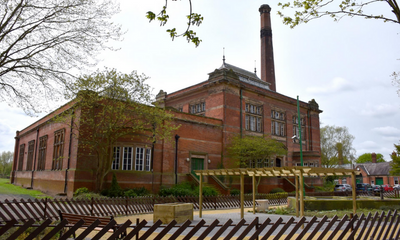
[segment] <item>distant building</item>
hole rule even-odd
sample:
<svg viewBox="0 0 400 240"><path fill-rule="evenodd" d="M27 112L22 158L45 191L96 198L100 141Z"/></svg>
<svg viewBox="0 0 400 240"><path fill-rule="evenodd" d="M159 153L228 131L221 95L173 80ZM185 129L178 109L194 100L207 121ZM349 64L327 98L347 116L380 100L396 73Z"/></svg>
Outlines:
<svg viewBox="0 0 400 240"><path fill-rule="evenodd" d="M372 162L365 163L359 164L355 164L355 169L361 172L356 177L356 183L368 183L372 185L379 185L388 184L392 186L399 184L399 180L400 176L390 176L391 165L390 167L391 162L377 162L376 155L375 153L372 153ZM351 184L351 177L340 179L342 183L347 183Z"/></svg>
<svg viewBox="0 0 400 240"><path fill-rule="evenodd" d="M320 130L319 114L322 112L314 99L308 102L300 102L300 123L297 117L297 103L296 99L278 93L275 79L270 14L270 6L262 5L259 10L261 17L261 79L254 73L227 63L224 58L221 66L210 73L207 80L169 94L161 90L156 99L165 108L171 109L175 117L174 121L182 126L174 133L177 142L176 146L159 141L153 145L138 137L121 139L113 148L113 162L110 173L106 178L110 183L112 174L116 173L119 183L123 188L144 186L156 192L163 184L169 186L185 180L196 181L190 173L195 170L238 167L234 159L228 159L226 150L232 136L239 134L261 136L270 135L287 147L288 153L284 156L277 156L261 166L259 163L249 163L249 167L279 167L300 165L300 143L293 141L292 136L299 136L299 124L302 130L302 145L305 167L320 167ZM79 139L71 138L71 134L74 130L50 121L53 114L49 115L20 131L16 134L15 152L12 176L12 183L54 193L64 193L71 197L74 191L82 186L93 190L93 170L95 166L88 156L84 157L80 154ZM294 190L294 179L282 178L264 178L259 186L259 192L267 192L278 187L290 191ZM230 187L236 187L236 180L228 177L222 179L210 177L205 180L218 187L223 192L228 192ZM307 190L313 185L321 184L321 178L307 178L306 182ZM64 111L68 109L67 105L56 111ZM177 149L177 165L175 165L175 155Z"/></svg>

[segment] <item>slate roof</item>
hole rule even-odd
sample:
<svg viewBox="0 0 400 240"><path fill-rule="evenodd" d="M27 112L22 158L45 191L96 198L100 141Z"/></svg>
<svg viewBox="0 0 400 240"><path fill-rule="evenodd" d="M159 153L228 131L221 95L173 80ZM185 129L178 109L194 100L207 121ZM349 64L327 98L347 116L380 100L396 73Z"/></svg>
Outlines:
<svg viewBox="0 0 400 240"><path fill-rule="evenodd" d="M256 73L248 71L230 64L223 62L222 66L218 69L230 69L234 72L239 76L240 81L248 83L261 88L270 90L269 86L270 84L260 79L256 74Z"/></svg>
<svg viewBox="0 0 400 240"><path fill-rule="evenodd" d="M390 162L383 162L379 163L365 163L356 165L356 168L361 168L370 176L374 176L389 175L390 167Z"/></svg>

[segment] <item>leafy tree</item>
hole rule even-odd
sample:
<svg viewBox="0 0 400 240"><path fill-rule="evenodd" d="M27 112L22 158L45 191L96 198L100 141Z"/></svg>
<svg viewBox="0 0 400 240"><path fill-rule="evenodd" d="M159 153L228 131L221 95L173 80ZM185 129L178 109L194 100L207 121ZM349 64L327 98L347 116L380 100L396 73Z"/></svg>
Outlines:
<svg viewBox="0 0 400 240"><path fill-rule="evenodd" d="M260 167L264 167L272 157L283 155L287 155L287 150L285 146L281 143L274 139L269 136L268 137L248 136L241 137L236 135L232 140L228 149L229 156L233 158L238 160L237 165L241 167L249 167L252 162L254 166Z"/></svg>
<svg viewBox="0 0 400 240"><path fill-rule="evenodd" d="M200 44L202 40L197 37L196 36L196 32L195 32L190 28L195 25L200 26L204 18L200 15L202 14L193 13L192 10L192 1L188 0L189 4L189 15L187 15L187 29L182 33L178 34L176 28L168 29L166 30L169 34L173 41L175 37L186 37L189 43L190 42L194 43L196 47ZM150 22L157 19L160 23L161 26L164 26L167 22L169 18L169 14L168 16L167 11L168 0L165 0L165 4L160 12L156 15L154 12L150 11L147 12L146 16L150 21Z"/></svg>
<svg viewBox="0 0 400 240"><path fill-rule="evenodd" d="M277 156L286 155L287 151L285 145L272 138L269 136L264 137L252 136L247 136L241 137L238 135L233 138L228 149L229 156L233 158L238 160L237 164L241 167L258 167L273 166L270 161ZM261 177L258 177L256 184L256 189L258 189L258 186L261 180Z"/></svg>
<svg viewBox="0 0 400 240"><path fill-rule="evenodd" d="M12 168L12 162L14 153L9 151L3 151L0 155L0 173L2 177L10 175Z"/></svg>
<svg viewBox="0 0 400 240"><path fill-rule="evenodd" d="M344 164L352 163L355 158L355 150L352 146L352 143L355 137L349 133L347 127L341 127L331 126L328 125L320 129L321 153L321 163L323 167L330 168L334 168Z"/></svg>
<svg viewBox="0 0 400 240"><path fill-rule="evenodd" d="M395 149L396 149L391 156L392 162L390 163L391 167L390 174L393 175L397 176L400 175L400 145L396 145L395 143Z"/></svg>
<svg viewBox="0 0 400 240"><path fill-rule="evenodd" d="M84 0L3 0L0 5L0 100L23 108L26 113L32 115L41 110L44 96L48 100L58 100L71 83L76 80L72 70L81 70L86 66L91 66L96 63L96 56L102 49L113 49L105 44L110 40L119 40L121 36L120 27L110 22L110 18L119 11L119 6L111 0L100 0L96 1Z"/></svg>
<svg viewBox="0 0 400 240"><path fill-rule="evenodd" d="M280 11L277 12L283 19L284 24L288 25L292 28L302 23L306 23L312 20L327 16L331 17L336 21L337 21L346 16L353 17L363 17L369 19L379 19L388 22L400 24L400 9L397 0L378 0L368 1L346 0L321 0L317 1L313 0L293 0L293 2L281 3L278 4L283 10L287 8L294 9L294 16L289 16L285 15ZM381 13L376 11L377 7L384 4L394 15L384 15Z"/></svg>
<svg viewBox="0 0 400 240"><path fill-rule="evenodd" d="M363 154L357 158L356 163L363 163L372 162L372 154L370 153L365 153ZM376 156L376 162L385 162L383 155L379 153L377 153Z"/></svg>
<svg viewBox="0 0 400 240"><path fill-rule="evenodd" d="M86 75L78 79L71 87L74 91L74 95L69 96L75 99L70 103L72 108L59 117L55 120L67 124L73 119L73 127L75 136L79 137L79 142L80 146L78 154L84 154L86 158L91 158L95 165L94 171L95 175L96 191L99 192L103 187L104 178L111 169L113 147L118 139L122 137L126 139L138 137L142 140L147 141L150 145L157 140L162 139L171 139L171 131L178 129L171 123L172 115L168 113L165 109L150 106L152 98L150 92L150 88L144 81L148 78L143 75L138 75L135 70L129 74L123 74L113 70L98 71L90 75Z"/></svg>

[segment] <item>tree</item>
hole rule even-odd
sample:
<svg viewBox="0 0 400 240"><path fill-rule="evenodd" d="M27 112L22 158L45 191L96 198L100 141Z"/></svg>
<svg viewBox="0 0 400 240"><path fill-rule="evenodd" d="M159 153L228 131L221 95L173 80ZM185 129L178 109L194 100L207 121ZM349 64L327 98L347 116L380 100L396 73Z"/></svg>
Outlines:
<svg viewBox="0 0 400 240"><path fill-rule="evenodd" d="M321 0L317 1L313 0L293 0L293 2L281 3L278 4L283 10L287 8L294 9L294 16L289 16L285 15L280 11L277 12L283 19L284 24L288 25L292 28L302 23L306 23L312 20L327 16L331 17L336 21L337 21L346 16L353 17L357 16L369 19L379 19L388 22L400 24L400 9L397 0L376 0L368 1L346 0ZM394 15L388 16L375 12L377 6L381 6L383 4L387 4L386 7L388 7Z"/></svg>
<svg viewBox="0 0 400 240"><path fill-rule="evenodd" d="M356 163L365 163L372 162L372 154L370 153L365 153L361 155L357 158ZM383 155L379 153L377 153L376 156L376 162L385 162Z"/></svg>
<svg viewBox="0 0 400 240"><path fill-rule="evenodd" d="M3 151L0 156L0 173L2 177L9 176L11 172L12 168L12 162L14 153L9 151Z"/></svg>
<svg viewBox="0 0 400 240"><path fill-rule="evenodd" d="M75 99L69 104L74 104L69 110L59 117L56 117L56 121L62 122L67 124L73 122L72 126L79 141L79 151L86 158L91 158L95 164L94 173L97 192L103 189L103 183L105 177L111 169L113 147L119 138L130 139L139 138L150 146L157 140L162 139L171 139L171 131L178 129L172 123L172 115L165 110L157 107L150 106L152 98L150 92L150 88L144 81L148 78L143 75L139 75L134 71L129 74L123 74L113 70L98 71L90 75L86 75L78 79L71 87L74 93L70 97ZM71 122L71 117L75 120Z"/></svg>
<svg viewBox="0 0 400 240"><path fill-rule="evenodd" d="M395 143L394 148L395 146L395 150L391 156L392 162L390 164L391 167L390 174L391 175L397 176L400 175L400 145L396 145Z"/></svg>
<svg viewBox="0 0 400 240"><path fill-rule="evenodd" d="M352 146L352 143L355 137L349 133L347 127L339 127L326 125L320 129L321 153L321 162L322 166L328 168L332 168L337 167L344 164L352 163L355 158L355 150Z"/></svg>
<svg viewBox="0 0 400 240"><path fill-rule="evenodd" d="M3 0L0 7L0 100L9 104L21 107L27 114L32 115L42 110L44 103L49 100L59 100L67 89L76 78L73 73L88 66L93 66L96 62L96 56L102 49L113 49L105 44L111 40L119 40L121 36L120 27L110 22L110 18L119 11L119 7L111 0L102 0L96 1L88 0Z"/></svg>
<svg viewBox="0 0 400 240"><path fill-rule="evenodd" d="M187 15L187 29L182 33L178 34L176 28L168 29L166 30L169 34L173 41L175 37L186 37L189 43L190 42L194 43L196 47L200 44L202 40L197 37L196 36L196 32L195 32L190 28L195 25L199 27L204 19L201 15L202 14L193 13L192 10L192 1L188 0L189 4L189 15ZM160 22L160 26L164 26L167 22L169 18L169 14L168 16L167 11L168 0L165 0L165 4L159 14L156 15L154 12L150 11L147 12L146 16L150 21L150 22L156 19Z"/></svg>
<svg viewBox="0 0 400 240"><path fill-rule="evenodd" d="M265 167L274 166L273 162L276 156L281 156L287 154L287 150L284 144L281 143L274 139L269 136L264 137L252 136L244 136L246 137L235 136L232 140L228 149L228 153L230 157L237 160L236 164L241 167L248 167L252 168L257 167ZM256 189L258 189L258 186L261 180L261 177L258 177L256 184Z"/></svg>
<svg viewBox="0 0 400 240"><path fill-rule="evenodd" d="M229 156L233 158L238 160L237 165L241 167L263 167L270 164L269 163L272 157L283 155L286 155L287 151L286 147L281 143L274 139L269 136L265 137L251 136L239 137L241 136L235 136L232 140L228 149Z"/></svg>

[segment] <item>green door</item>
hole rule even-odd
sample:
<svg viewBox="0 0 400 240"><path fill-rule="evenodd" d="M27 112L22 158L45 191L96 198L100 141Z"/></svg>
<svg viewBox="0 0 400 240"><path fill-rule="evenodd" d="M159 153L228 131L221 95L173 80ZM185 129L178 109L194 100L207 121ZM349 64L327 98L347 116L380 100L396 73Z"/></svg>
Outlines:
<svg viewBox="0 0 400 240"><path fill-rule="evenodd" d="M375 184L378 185L383 185L383 178L377 178L379 177L375 178L376 182Z"/></svg>
<svg viewBox="0 0 400 240"><path fill-rule="evenodd" d="M199 180L199 176L196 175L194 171L195 170L203 170L204 168L204 159L200 158L191 158L191 170L192 174L198 178Z"/></svg>

